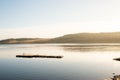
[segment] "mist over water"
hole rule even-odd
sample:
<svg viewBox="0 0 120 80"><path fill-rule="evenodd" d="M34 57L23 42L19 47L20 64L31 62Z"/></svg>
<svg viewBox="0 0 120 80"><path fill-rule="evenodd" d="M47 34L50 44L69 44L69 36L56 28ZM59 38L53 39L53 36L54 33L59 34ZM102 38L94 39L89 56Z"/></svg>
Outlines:
<svg viewBox="0 0 120 80"><path fill-rule="evenodd" d="M103 80L106 78L112 77L112 73L120 74L119 73L120 62L118 61L113 60L113 58L117 58L120 57L120 44L15 44L11 45L0 45L0 80ZM44 58L16 58L16 55L20 54L24 54L22 53L29 54L49 55L60 55L64 56L64 57L60 59Z"/></svg>

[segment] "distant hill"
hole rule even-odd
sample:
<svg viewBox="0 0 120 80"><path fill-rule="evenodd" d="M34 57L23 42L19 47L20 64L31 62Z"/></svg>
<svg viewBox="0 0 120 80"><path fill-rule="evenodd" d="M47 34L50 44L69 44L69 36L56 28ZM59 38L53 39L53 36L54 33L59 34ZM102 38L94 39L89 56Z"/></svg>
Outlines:
<svg viewBox="0 0 120 80"><path fill-rule="evenodd" d="M50 40L50 42L51 42L55 43L53 42L60 43L120 43L120 32L111 32L107 33L83 33L73 34L63 35L65 36L55 38Z"/></svg>
<svg viewBox="0 0 120 80"><path fill-rule="evenodd" d="M44 43L48 41L49 39L35 38L16 38L18 39L10 38L12 39L8 39L2 40L1 39L0 44L29 44L32 43L30 44L35 43Z"/></svg>
<svg viewBox="0 0 120 80"><path fill-rule="evenodd" d="M37 43L120 43L120 32L111 32L107 33L82 33L74 34L70 34L55 38L50 39L38 38L25 38L11 39L2 40L1 39L0 44L21 44L32 43L30 44Z"/></svg>

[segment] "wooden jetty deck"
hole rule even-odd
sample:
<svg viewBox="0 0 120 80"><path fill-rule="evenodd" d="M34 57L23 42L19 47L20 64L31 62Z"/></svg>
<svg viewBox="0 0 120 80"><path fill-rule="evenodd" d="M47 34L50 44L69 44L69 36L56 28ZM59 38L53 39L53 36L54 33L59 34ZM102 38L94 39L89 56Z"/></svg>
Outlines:
<svg viewBox="0 0 120 80"><path fill-rule="evenodd" d="M21 58L59 58L57 59L63 58L63 56L59 56L49 55L16 55L16 57Z"/></svg>

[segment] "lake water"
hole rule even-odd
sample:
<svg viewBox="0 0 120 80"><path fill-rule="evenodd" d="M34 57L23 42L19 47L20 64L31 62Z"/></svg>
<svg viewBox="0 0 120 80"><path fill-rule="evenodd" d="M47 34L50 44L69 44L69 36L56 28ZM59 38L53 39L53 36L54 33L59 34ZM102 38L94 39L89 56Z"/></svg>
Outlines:
<svg viewBox="0 0 120 80"><path fill-rule="evenodd" d="M120 57L120 44L15 44L11 45L0 45L0 80L103 80L106 78L112 77L113 76L112 73L120 74L120 62L118 61L113 60L113 58L117 58ZM16 55L19 54L24 54L22 53L30 54L49 55L60 55L64 56L64 57L60 59L46 58L16 58Z"/></svg>

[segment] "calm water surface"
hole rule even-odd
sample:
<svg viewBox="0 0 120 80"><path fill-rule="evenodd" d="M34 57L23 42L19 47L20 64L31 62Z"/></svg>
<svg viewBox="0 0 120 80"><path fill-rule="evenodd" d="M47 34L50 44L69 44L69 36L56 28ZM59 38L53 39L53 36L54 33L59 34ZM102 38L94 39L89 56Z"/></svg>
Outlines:
<svg viewBox="0 0 120 80"><path fill-rule="evenodd" d="M120 74L120 62L118 61L114 61L113 58L117 58L120 57L120 44L15 44L13 45L0 45L0 80L103 80L106 78L112 77L112 73ZM65 56L61 59L41 58L16 58L16 55L19 54L24 54L22 53L30 54L49 55L60 55Z"/></svg>

